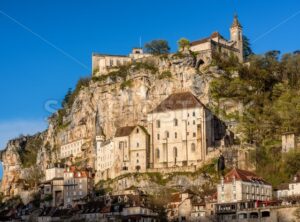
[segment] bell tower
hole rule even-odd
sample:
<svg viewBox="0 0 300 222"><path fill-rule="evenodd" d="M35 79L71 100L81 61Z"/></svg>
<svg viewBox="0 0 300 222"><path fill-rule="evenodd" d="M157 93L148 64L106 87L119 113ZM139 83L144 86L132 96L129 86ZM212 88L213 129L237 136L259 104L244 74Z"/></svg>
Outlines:
<svg viewBox="0 0 300 222"><path fill-rule="evenodd" d="M239 50L239 56L238 56L240 61L243 62L243 29L238 19L238 18L237 14L235 14L233 22L230 28L230 40L233 42L235 42L235 48Z"/></svg>

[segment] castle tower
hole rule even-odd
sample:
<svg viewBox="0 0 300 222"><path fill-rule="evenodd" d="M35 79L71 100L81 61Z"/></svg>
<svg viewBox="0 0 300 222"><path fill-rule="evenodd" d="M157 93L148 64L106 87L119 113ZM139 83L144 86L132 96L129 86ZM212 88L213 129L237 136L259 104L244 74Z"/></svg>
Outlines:
<svg viewBox="0 0 300 222"><path fill-rule="evenodd" d="M237 48L240 52L238 57L239 57L240 62L243 62L243 30L241 25L238 19L238 16L236 15L235 14L233 22L230 28L230 40L234 42L235 42L235 48Z"/></svg>

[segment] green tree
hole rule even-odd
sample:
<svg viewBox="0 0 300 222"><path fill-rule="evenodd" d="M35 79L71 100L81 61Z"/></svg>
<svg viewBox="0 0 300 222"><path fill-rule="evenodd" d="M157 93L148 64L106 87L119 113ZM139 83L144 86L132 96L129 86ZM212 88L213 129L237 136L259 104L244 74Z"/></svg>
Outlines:
<svg viewBox="0 0 300 222"><path fill-rule="evenodd" d="M298 55L300 54L300 50L295 50L293 53L293 54Z"/></svg>
<svg viewBox="0 0 300 222"><path fill-rule="evenodd" d="M64 107L69 104L69 102L73 92L72 89L73 88L69 88L62 102L62 106Z"/></svg>
<svg viewBox="0 0 300 222"><path fill-rule="evenodd" d="M243 50L244 58L246 59L250 56L254 54L252 50L250 41L248 37L244 35L243 38Z"/></svg>
<svg viewBox="0 0 300 222"><path fill-rule="evenodd" d="M300 169L300 154L294 152L287 154L282 154L281 149L281 136L283 132L291 131L300 134L300 54L290 53L280 56L280 52L276 50L272 50L262 55L253 55L248 58L249 65L242 65L232 62L227 58L221 56L217 57L214 61L218 67L224 70L224 74L215 78L210 85L210 92L218 105L218 101L229 99L243 104L243 113L240 115L233 116L238 123L238 130L243 135L242 142L247 142L256 145L256 149L252 156L257 165L257 173L263 177L274 185L287 181ZM217 112L225 117L224 111L220 110ZM233 75L236 71L239 75Z"/></svg>
<svg viewBox="0 0 300 222"><path fill-rule="evenodd" d="M151 42L147 43L146 43L144 47L146 52L151 54L156 55L168 54L170 52L170 48L167 41L165 40L152 40Z"/></svg>
<svg viewBox="0 0 300 222"><path fill-rule="evenodd" d="M44 176L44 175L40 167L38 166L33 166L35 167L31 167L28 171L27 174L26 179L25 179L28 184L30 188L36 188L41 181Z"/></svg>
<svg viewBox="0 0 300 222"><path fill-rule="evenodd" d="M183 50L191 48L190 47L190 41L189 40L185 38L182 38L177 42L179 47L179 51L183 51Z"/></svg>

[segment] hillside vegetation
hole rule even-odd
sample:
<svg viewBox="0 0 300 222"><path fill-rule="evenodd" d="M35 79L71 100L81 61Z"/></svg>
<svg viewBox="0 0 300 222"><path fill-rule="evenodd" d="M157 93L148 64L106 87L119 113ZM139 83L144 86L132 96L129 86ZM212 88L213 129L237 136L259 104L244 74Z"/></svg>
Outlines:
<svg viewBox="0 0 300 222"><path fill-rule="evenodd" d="M272 183L276 185L287 180L300 169L300 155L299 151L293 151L293 153L281 154L281 137L282 133L289 132L300 133L300 53L297 51L293 53L285 54L281 56L279 51L271 51L261 55L251 55L248 59L249 62L245 65L239 64L236 58L232 57L225 59L220 55L216 55L214 59L214 64L224 71L224 74L213 80L209 91L218 105L221 100L229 99L243 104L244 110L242 114L235 113L229 116L238 122L238 129L243 134L242 142L254 144L257 148L252 157L256 163L258 173ZM217 110L221 112L224 110Z"/></svg>

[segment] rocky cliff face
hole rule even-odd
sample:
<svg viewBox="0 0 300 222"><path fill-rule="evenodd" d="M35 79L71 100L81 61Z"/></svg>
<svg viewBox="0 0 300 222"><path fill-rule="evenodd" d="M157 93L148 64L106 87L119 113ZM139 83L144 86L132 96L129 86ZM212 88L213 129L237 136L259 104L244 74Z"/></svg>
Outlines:
<svg viewBox="0 0 300 222"><path fill-rule="evenodd" d="M171 56L164 58L149 58L142 62L151 64L155 69L149 69L149 66L139 66L133 65L127 69L127 75L122 77L110 76L100 79L92 79L87 86L81 88L75 98L73 103L65 111L62 117L63 121L58 123L59 116L55 115L49 119L49 128L43 135L41 144L37 151L35 162L43 171L48 164L59 161L59 147L63 144L71 142L85 137L87 140L84 158L86 164L93 166L95 151L94 145L96 112L99 112L101 124L107 139L114 135L116 128L121 126L137 124L145 125L146 121L147 113L151 110L169 95L175 92L189 90L199 97L202 102L206 104L209 102L209 82L213 75L207 70L203 73L196 56L188 55ZM21 175L23 170L21 157L23 152L26 152L27 137L23 137L9 142L5 150L1 152L1 157L4 167L4 172L1 190L8 196L12 196L18 193L17 188L20 184Z"/></svg>
<svg viewBox="0 0 300 222"><path fill-rule="evenodd" d="M32 176L37 175L37 174L31 172L35 171L36 173L40 172L42 173L43 168L40 168L40 171L34 170L36 166L37 153L44 148L44 144L46 132L42 133L38 133L33 136L23 136L8 142L6 149L0 152L0 159L3 164L3 177L1 185L1 191L4 195L4 197L11 197L16 195L20 195L23 190L27 188L27 189L35 183L35 187L37 184Z"/></svg>

